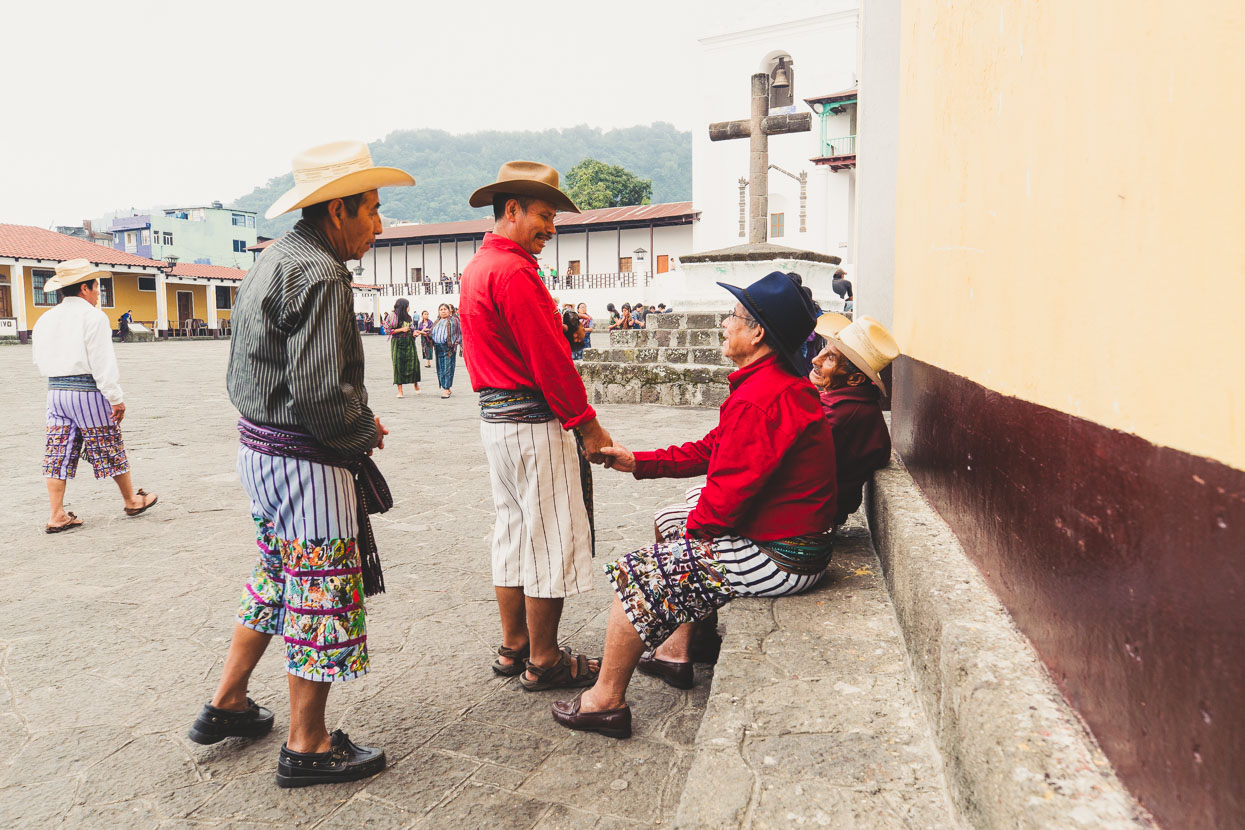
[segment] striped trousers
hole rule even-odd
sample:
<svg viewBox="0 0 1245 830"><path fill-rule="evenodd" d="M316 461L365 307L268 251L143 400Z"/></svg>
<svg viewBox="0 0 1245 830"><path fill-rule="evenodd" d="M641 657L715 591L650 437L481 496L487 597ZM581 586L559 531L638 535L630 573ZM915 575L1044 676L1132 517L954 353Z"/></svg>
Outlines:
<svg viewBox="0 0 1245 830"><path fill-rule="evenodd" d="M562 429L556 420L541 423L481 422L481 436L488 462L496 515L492 551L492 574L495 587L523 587L526 596L549 598L566 597L592 589L591 534L580 478L578 447L571 432Z"/></svg>
<svg viewBox="0 0 1245 830"><path fill-rule="evenodd" d="M357 545L358 521L354 480L350 471L305 460L265 455L241 446L237 462L238 475L248 495L257 532L258 562L243 592L237 622L258 632L284 637L289 674L322 682L348 680L366 673L369 665L361 561Z"/></svg>
<svg viewBox="0 0 1245 830"><path fill-rule="evenodd" d="M119 427L112 421L112 406L99 390L54 389L49 389L47 394L45 455L42 467L44 477L64 480L74 477L80 456L85 455L93 470L95 478L115 477L127 473L130 469Z"/></svg>

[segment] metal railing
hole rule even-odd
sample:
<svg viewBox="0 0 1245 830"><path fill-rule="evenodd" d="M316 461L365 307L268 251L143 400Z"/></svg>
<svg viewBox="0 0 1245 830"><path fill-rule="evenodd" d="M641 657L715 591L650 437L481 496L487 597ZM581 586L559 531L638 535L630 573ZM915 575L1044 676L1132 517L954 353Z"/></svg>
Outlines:
<svg viewBox="0 0 1245 830"><path fill-rule="evenodd" d="M856 142L857 136L852 135L835 138L823 139L821 149L821 157L851 156L856 154Z"/></svg>
<svg viewBox="0 0 1245 830"><path fill-rule="evenodd" d="M650 285L653 280L653 275L645 270L635 272L606 272L583 274L560 274L555 277L549 275L542 278L549 291L603 288L631 288ZM390 297L441 296L458 294L460 289L460 280L406 283L380 286L380 297Z"/></svg>

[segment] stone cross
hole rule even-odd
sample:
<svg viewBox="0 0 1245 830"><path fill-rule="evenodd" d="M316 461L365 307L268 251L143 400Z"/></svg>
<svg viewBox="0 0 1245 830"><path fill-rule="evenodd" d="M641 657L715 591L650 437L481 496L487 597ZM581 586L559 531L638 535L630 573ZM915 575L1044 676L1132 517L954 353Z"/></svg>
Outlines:
<svg viewBox="0 0 1245 830"><path fill-rule="evenodd" d="M749 185L751 189L749 204L750 228L749 243L763 243L767 241L768 221L768 136L773 135L811 131L811 113L769 115L770 75L763 72L751 76L751 117L746 120L713 123L709 125L710 140L717 141L744 138L750 138L750 164Z"/></svg>

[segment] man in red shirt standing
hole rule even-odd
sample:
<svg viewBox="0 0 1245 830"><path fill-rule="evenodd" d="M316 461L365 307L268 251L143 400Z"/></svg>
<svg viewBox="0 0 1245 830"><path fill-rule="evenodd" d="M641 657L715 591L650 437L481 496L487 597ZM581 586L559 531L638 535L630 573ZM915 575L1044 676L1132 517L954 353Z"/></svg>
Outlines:
<svg viewBox="0 0 1245 830"><path fill-rule="evenodd" d="M520 675L520 683L529 690L590 685L596 678L600 662L558 647L558 628L564 598L592 589L592 534L575 432L589 461L603 464L602 448L611 444L610 435L600 426L573 361L552 297L538 274L537 256L555 234L554 219L558 210L580 212L558 188L558 171L536 162L516 161L503 164L496 182L476 190L468 201L472 207L493 206L496 224L462 274L460 313L468 370L481 402L481 430L497 513L492 550L492 570L502 629L502 643L492 670L503 676Z"/></svg>
<svg viewBox="0 0 1245 830"><path fill-rule="evenodd" d="M633 453L620 445L604 448L614 468L641 478L706 476L705 486L689 491L686 505L659 511L656 523L660 541L605 566L615 590L599 681L573 700L554 703L552 716L565 727L623 738L631 736L631 715L624 694L636 666L679 688L689 688L693 680L689 651L693 626L736 596L781 596L803 592L818 583L830 559L836 498L833 440L814 389L804 375L799 351L815 324L814 311L804 292L783 272L773 272L745 289L723 284L739 300L724 321L724 353L738 368L729 377L730 393L720 410L719 424L701 440L660 450ZM645 647L656 651L644 658Z"/></svg>

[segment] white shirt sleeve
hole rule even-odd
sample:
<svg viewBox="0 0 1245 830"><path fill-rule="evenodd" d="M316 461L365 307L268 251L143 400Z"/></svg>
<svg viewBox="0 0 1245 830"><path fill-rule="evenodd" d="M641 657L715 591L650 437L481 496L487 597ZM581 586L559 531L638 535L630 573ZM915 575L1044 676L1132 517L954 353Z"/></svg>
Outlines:
<svg viewBox="0 0 1245 830"><path fill-rule="evenodd" d="M118 366L113 347L111 328L106 314L96 309L94 314L89 315L85 325L85 339L89 364L97 387L112 405L122 403L123 399Z"/></svg>

